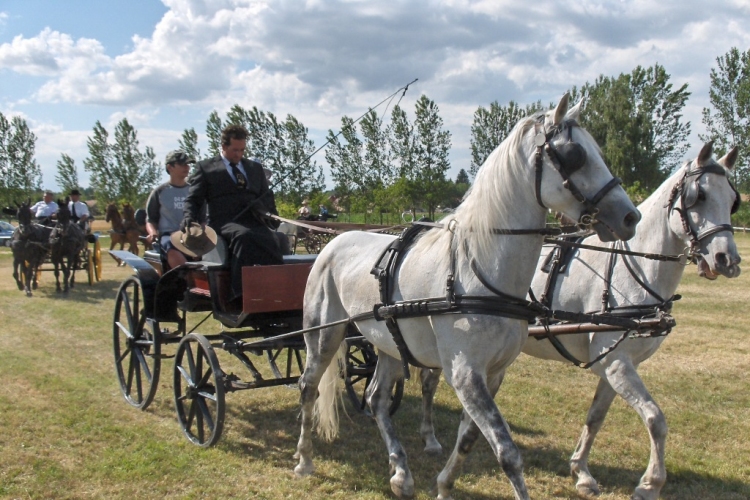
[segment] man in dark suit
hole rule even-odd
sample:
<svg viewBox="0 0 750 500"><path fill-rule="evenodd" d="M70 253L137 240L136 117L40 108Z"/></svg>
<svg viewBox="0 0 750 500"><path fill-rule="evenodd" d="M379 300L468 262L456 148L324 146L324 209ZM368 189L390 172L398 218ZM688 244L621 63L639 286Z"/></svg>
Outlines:
<svg viewBox="0 0 750 500"><path fill-rule="evenodd" d="M258 215L267 212L277 215L274 197L261 164L243 157L245 150L248 133L241 125L231 125L222 130L220 156L198 162L188 180L189 189L184 208L184 217L181 227L183 229L198 221L201 208L207 202L209 225L228 242L230 255L233 299L238 299L242 293L241 270L243 266L283 264L279 242L274 232L279 223Z"/></svg>

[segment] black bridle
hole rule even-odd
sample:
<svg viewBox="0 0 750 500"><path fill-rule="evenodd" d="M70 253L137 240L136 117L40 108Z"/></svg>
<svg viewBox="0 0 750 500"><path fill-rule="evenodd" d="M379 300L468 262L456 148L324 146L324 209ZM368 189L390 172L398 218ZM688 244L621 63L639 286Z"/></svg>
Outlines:
<svg viewBox="0 0 750 500"><path fill-rule="evenodd" d="M596 217L599 213L598 204L608 192L623 182L620 178L614 177L606 184L591 198L587 198L576 185L571 178L572 174L584 166L587 160L586 150L579 143L572 141L572 128L579 125L574 119L566 120L547 131L544 126L544 116L541 116L535 124L535 135L534 142L536 149L536 177L535 188L537 201L540 206L547 209L541 198L541 190L543 167L543 151L547 154L555 168L563 179L563 185L584 207L578 222L581 226L590 226L597 222ZM553 145L552 140L559 134L563 133L566 129L568 133L567 141L558 148Z"/></svg>
<svg viewBox="0 0 750 500"><path fill-rule="evenodd" d="M718 164L712 163L692 170L688 168L681 180L673 189L666 207L670 212L673 210L679 213L683 229L690 238L690 258L695 264L700 253L700 247L701 241L719 232L728 231L734 234L734 230L731 224L721 224L710 227L699 232L690 224L687 211L698 203L701 193L699 182L700 178L707 173L717 174L726 177L726 170ZM741 197L727 177L727 181L735 194L735 200L730 210L732 215L740 208ZM678 198L681 202L679 208L676 204Z"/></svg>

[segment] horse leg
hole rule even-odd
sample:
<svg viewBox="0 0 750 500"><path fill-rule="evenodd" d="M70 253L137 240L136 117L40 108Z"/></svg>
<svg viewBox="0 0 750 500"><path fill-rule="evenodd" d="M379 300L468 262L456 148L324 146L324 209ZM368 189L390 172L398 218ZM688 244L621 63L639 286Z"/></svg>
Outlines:
<svg viewBox="0 0 750 500"><path fill-rule="evenodd" d="M502 381L503 373L486 382L480 373L472 367L464 364L454 369L452 380L456 392L464 410L455 447L446 465L437 478L438 500L447 500L451 498L451 491L455 480L465 459L479 435L479 430L485 436L510 482L514 490L516 500L530 500L523 475L522 457L510 434L508 426L494 402L494 397Z"/></svg>
<svg viewBox="0 0 750 500"><path fill-rule="evenodd" d="M425 446L424 452L433 455L440 455L444 450L435 435L433 420L433 409L434 397L437 390L440 379L441 369L429 369L425 368L420 370L420 376L422 396L422 421L420 425L420 435Z"/></svg>
<svg viewBox="0 0 750 500"><path fill-rule="evenodd" d="M13 278L15 279L17 286L20 291L24 291L24 287L23 278L24 278L23 271L23 267L22 263L20 259L14 258L13 267ZM19 267L21 269L21 273L19 276Z"/></svg>
<svg viewBox="0 0 750 500"><path fill-rule="evenodd" d="M300 460L294 471L296 476L303 477L314 473L314 467L312 459L312 432L314 416L318 416L318 427L325 440L331 441L338 431L337 410L337 399L333 393L336 389L339 376L339 365L331 363L338 354L342 354L340 348L343 344L346 333L346 324L323 329L317 332L305 334L307 352L305 369L299 380L301 413L301 430L295 457ZM319 320L314 322L304 321L305 326L322 324ZM318 393L320 387L320 399Z"/></svg>
<svg viewBox="0 0 750 500"><path fill-rule="evenodd" d="M591 405L587 415L587 419L575 450L569 462L572 477L577 480L576 485L577 490L585 495L596 495L600 493L597 482L591 474L588 468L588 458L596 436L604 422L607 413L616 395L614 390L603 376L599 382Z"/></svg>
<svg viewBox="0 0 750 500"><path fill-rule="evenodd" d="M53 262L54 270L54 274L56 282L56 292L61 292L61 286L59 277L60 273L61 262L54 258Z"/></svg>
<svg viewBox="0 0 750 500"><path fill-rule="evenodd" d="M668 429L665 417L663 413L648 391L636 370L637 366L628 358L621 358L608 363L605 370L607 380L609 384L638 414L646 426L650 439L650 457L648 465L630 499L635 500L655 500L659 498L660 492L666 481L665 452L665 443Z"/></svg>
<svg viewBox="0 0 750 500"><path fill-rule="evenodd" d="M401 361L379 351L375 372L372 380L366 391L366 399L375 418L382 437L387 447L391 477L390 483L393 493L399 498L410 498L414 496L414 480L407 464L407 455L398 439L389 413L392 391L395 384L402 376L402 368Z"/></svg>
<svg viewBox="0 0 750 500"><path fill-rule="evenodd" d="M31 289L31 284L32 276L35 272L34 267L23 262L21 270L24 282L24 289L27 297L31 297L33 295Z"/></svg>

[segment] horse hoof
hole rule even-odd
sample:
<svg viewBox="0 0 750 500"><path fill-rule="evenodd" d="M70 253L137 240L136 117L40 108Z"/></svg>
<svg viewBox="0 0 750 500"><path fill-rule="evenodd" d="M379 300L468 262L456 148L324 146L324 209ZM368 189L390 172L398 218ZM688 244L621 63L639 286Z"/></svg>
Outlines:
<svg viewBox="0 0 750 500"><path fill-rule="evenodd" d="M311 464L302 465L304 464L298 464L294 470L295 476L299 478L305 477L311 475L314 471L314 466Z"/></svg>
<svg viewBox="0 0 750 500"><path fill-rule="evenodd" d="M392 491L397 498L404 499L409 499L414 497L415 490L414 485L414 481L412 477L407 475L402 471L397 473L391 478L390 483Z"/></svg>
<svg viewBox="0 0 750 500"><path fill-rule="evenodd" d="M35 283L33 283L32 288L34 290L38 289L38 285L35 281Z"/></svg>
<svg viewBox="0 0 750 500"><path fill-rule="evenodd" d="M424 452L429 455L432 456L439 456L443 454L443 449L442 447L439 443L435 446L427 446L424 448Z"/></svg>
<svg viewBox="0 0 750 500"><path fill-rule="evenodd" d="M26 296L28 297L32 297L33 295L31 291L26 291Z"/></svg>
<svg viewBox="0 0 750 500"><path fill-rule="evenodd" d="M597 485L577 485L576 488L578 492L582 495L589 497L595 497L600 495L600 491Z"/></svg>

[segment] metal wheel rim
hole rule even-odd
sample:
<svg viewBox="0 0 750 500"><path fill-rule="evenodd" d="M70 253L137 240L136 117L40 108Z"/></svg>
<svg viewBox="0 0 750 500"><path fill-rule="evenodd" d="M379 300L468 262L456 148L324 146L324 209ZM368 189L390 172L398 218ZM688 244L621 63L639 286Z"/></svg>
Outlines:
<svg viewBox="0 0 750 500"><path fill-rule="evenodd" d="M178 421L186 438L196 446L209 447L217 443L222 433L225 414L225 399L224 376L213 348L204 336L190 333L181 340L175 356L174 375L174 400Z"/></svg>
<svg viewBox="0 0 750 500"><path fill-rule="evenodd" d="M128 404L142 410L146 409L152 402L158 386L161 361L161 345L158 324L153 323L147 327L147 322L142 312L142 297L140 281L135 278L130 278L122 283L117 293L113 322L113 348L115 368L122 395Z"/></svg>

